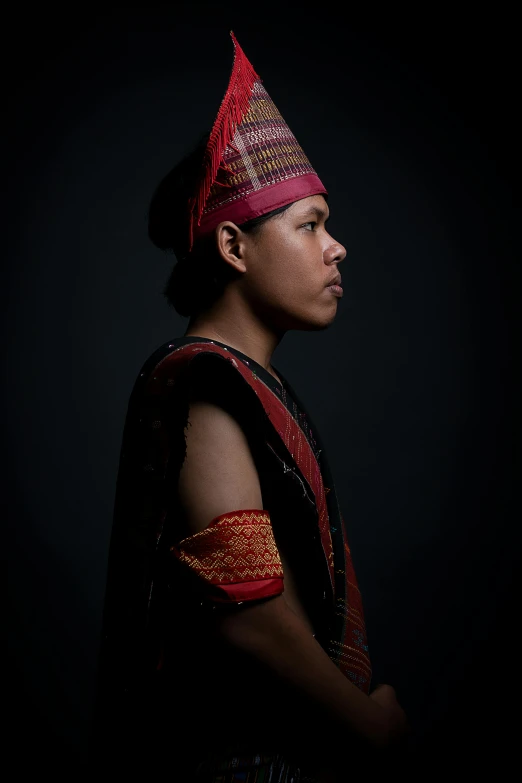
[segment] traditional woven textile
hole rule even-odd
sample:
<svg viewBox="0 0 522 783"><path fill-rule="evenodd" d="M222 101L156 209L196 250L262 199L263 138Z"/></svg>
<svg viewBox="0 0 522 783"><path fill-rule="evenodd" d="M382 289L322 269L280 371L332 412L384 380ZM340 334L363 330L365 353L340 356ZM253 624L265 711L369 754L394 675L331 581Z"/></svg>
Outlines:
<svg viewBox="0 0 522 783"><path fill-rule="evenodd" d="M341 671L362 691L370 693L371 672L361 595L352 561L345 523L339 507L332 474L323 448L313 446L321 443L317 430L309 425L309 414L302 415L306 409L288 382L284 380L286 403L280 398L280 387L267 372L261 380L262 369L249 359L242 362L238 352L217 342L194 337L187 345L165 347L163 358L156 356L157 362L148 375L147 386L144 392L151 399L157 399L158 409L151 414L151 421L160 421L159 405L162 399L167 401L170 388L191 362L204 360L205 355L219 356L234 367L254 392L271 424L287 451L287 463L284 469L290 476L294 470L313 498L317 519L317 526L329 587L329 625L326 638L317 638ZM152 429L158 439L156 454L168 453L168 440L162 426ZM286 397L288 391L291 401Z"/></svg>
<svg viewBox="0 0 522 783"><path fill-rule="evenodd" d="M313 781L316 770L329 765L329 743L314 747L289 747L292 737L285 737L279 690L261 667L252 681L243 657L213 642L201 592L224 607L246 600L240 590L274 589L274 596L282 592L283 576L269 533L273 530L279 551L296 551L294 570L299 585L308 588L302 598L313 625L316 639L343 674L365 693L370 691L371 674L362 603L332 475L319 434L294 389L276 367L282 386L263 367L233 347L200 337L181 337L160 346L143 365L131 395L122 442L109 565L100 662L100 685L96 711L96 757L106 766L108 757L119 774L121 764L133 775L138 766L159 776L171 771L173 735L181 752L177 762L187 772L178 779L191 780L198 765L198 783ZM262 446L270 460L259 462L265 510L244 510L214 518L204 532L181 539L179 509L173 494L186 451L184 432L189 410L189 392L207 389L232 402L251 444ZM202 750L194 725L201 727L209 747ZM245 556L239 571L238 551ZM213 705L221 710L216 721ZM249 552L253 540L260 542Z"/></svg>
<svg viewBox="0 0 522 783"><path fill-rule="evenodd" d="M223 220L230 220L240 224L297 200L316 194L327 194L326 189L288 126L262 84L260 79L231 32L235 52L233 66L227 90L220 107L205 150L202 175L198 189L189 203L189 250L197 238L209 233Z"/></svg>
<svg viewBox="0 0 522 783"><path fill-rule="evenodd" d="M235 754L223 759L209 760L199 765L194 778L194 783L320 783L319 779L315 774L301 770L295 763L289 762L283 755L271 753L250 753L248 754Z"/></svg>
<svg viewBox="0 0 522 783"><path fill-rule="evenodd" d="M269 512L247 509L228 512L213 518L205 529L181 540L178 544L171 547L172 554L183 564L196 574L205 588L204 593L207 597L219 602L241 602L274 596L283 592L283 568L272 530Z"/></svg>

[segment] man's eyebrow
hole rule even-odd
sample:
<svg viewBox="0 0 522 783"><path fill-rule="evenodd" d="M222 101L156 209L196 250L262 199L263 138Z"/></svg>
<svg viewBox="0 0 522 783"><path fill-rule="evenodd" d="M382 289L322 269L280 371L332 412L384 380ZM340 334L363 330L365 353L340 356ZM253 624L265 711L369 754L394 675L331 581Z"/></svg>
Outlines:
<svg viewBox="0 0 522 783"><path fill-rule="evenodd" d="M324 219L326 218L325 223L330 219L330 215L326 211L320 207L316 206L311 206L302 213L301 213L300 217L305 217L315 213L319 218ZM326 216L328 214L328 218Z"/></svg>

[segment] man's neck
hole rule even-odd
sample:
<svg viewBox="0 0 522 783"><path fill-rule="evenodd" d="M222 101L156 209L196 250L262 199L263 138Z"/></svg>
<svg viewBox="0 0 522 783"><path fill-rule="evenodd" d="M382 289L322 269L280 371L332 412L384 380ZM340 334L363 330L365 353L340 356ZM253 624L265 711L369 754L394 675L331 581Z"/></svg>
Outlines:
<svg viewBox="0 0 522 783"><path fill-rule="evenodd" d="M240 319L233 319L228 316L222 316L218 313L209 312L191 319L184 336L198 336L224 343L250 357L277 378L270 364L273 353L280 340L274 333L258 322L251 321L247 324Z"/></svg>

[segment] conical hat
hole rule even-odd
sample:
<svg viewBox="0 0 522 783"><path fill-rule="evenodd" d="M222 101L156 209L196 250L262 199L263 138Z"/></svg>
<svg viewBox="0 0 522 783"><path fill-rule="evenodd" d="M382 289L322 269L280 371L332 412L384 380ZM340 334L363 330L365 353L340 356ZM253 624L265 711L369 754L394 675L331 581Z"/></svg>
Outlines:
<svg viewBox="0 0 522 783"><path fill-rule="evenodd" d="M204 153L202 174L197 192L189 202L189 249L195 240L210 233L221 221L228 220L240 224L297 200L316 194L327 194L326 190L299 144L263 86L259 77L231 32L234 48L234 61L227 91L221 104Z"/></svg>

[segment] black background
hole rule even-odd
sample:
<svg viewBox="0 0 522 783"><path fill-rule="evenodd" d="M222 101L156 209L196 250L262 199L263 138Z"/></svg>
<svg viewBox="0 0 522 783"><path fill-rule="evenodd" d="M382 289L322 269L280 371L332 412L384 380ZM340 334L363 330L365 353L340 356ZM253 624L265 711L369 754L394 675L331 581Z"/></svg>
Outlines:
<svg viewBox="0 0 522 783"><path fill-rule="evenodd" d="M519 725L517 562L520 555L518 331L520 327L519 255L515 205L519 202L514 167L518 144L515 22L498 4L481 16L433 6L354 13L352 6L200 4L97 9L88 5L26 10L6 20L5 163L3 326L5 500L8 506L10 574L8 685L14 695L7 712L19 764L78 773L83 769L95 678L108 545L121 436L129 393L142 363L154 349L187 328L161 295L172 261L147 242L147 203L158 181L212 123L232 68L232 30L330 192L331 233L348 248L341 269L345 294L333 325L322 333L288 333L273 359L303 398L327 445L365 603L375 682L393 683L412 723L422 776L432 769L499 771L514 758Z"/></svg>

